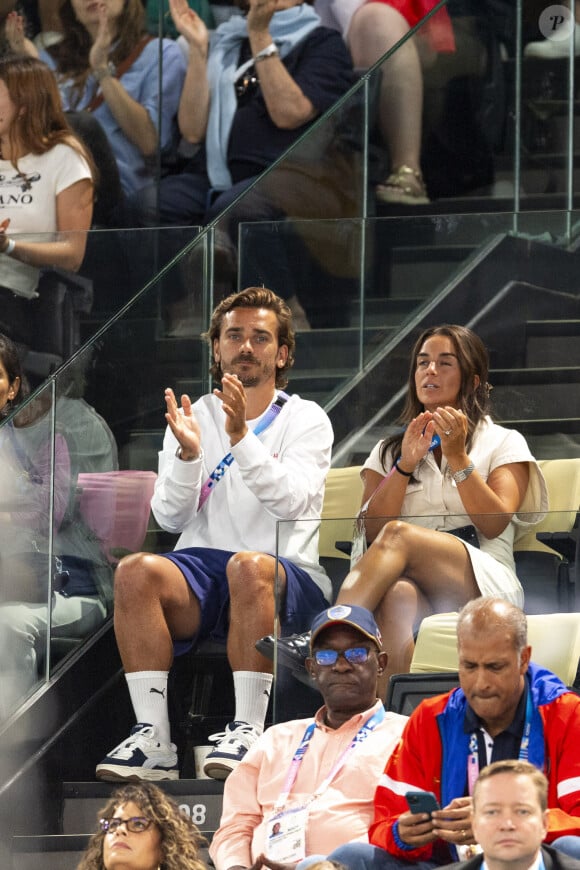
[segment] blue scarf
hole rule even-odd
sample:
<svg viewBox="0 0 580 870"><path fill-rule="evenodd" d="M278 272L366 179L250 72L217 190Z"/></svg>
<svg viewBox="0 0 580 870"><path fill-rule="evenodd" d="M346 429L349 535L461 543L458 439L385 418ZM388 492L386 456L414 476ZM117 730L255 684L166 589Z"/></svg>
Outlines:
<svg viewBox="0 0 580 870"><path fill-rule="evenodd" d="M211 37L210 50L207 70L211 100L206 138L207 172L212 187L220 191L232 187L232 180L227 164L227 153L230 134L237 103L235 82L242 42L248 38L247 19L237 15L231 17L217 28ZM309 33L320 25L320 18L311 6L305 4L275 13L269 25L269 30L282 58L301 42Z"/></svg>

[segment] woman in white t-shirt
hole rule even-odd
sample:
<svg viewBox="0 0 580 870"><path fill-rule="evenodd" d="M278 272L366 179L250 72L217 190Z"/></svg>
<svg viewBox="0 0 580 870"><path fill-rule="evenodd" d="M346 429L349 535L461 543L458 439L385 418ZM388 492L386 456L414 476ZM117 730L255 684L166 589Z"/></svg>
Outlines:
<svg viewBox="0 0 580 870"><path fill-rule="evenodd" d="M15 55L0 59L0 327L14 340L29 344L36 320L42 307L42 269L53 267L77 272L82 263L93 210L94 175L91 158L74 135L63 114L59 92L53 75L46 65L36 58Z"/></svg>

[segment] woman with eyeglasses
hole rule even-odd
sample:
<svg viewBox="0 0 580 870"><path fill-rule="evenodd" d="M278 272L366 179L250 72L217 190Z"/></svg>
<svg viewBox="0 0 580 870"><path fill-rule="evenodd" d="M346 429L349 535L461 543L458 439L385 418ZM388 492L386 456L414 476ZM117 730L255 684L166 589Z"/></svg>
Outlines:
<svg viewBox="0 0 580 870"><path fill-rule="evenodd" d="M77 870L156 870L207 870L199 854L203 840L197 828L171 797L167 796L158 786L146 781L128 785L115 791L107 804L99 815L99 829L92 837Z"/></svg>

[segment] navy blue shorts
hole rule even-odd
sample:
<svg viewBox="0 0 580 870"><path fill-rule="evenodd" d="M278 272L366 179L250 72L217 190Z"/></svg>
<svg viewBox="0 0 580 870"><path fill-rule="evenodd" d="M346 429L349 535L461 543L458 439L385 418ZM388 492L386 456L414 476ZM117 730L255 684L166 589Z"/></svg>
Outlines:
<svg viewBox="0 0 580 870"><path fill-rule="evenodd" d="M226 644L229 626L229 589L226 574L227 563L235 552L196 547L177 550L162 555L172 561L179 568L198 601L201 609L201 627L196 636L188 640L174 640L174 655L184 654L195 644L207 639ZM286 593L280 611L281 630L283 636L309 629L314 617L328 606L328 602L308 573L283 557L279 557L279 562L283 565L286 575Z"/></svg>

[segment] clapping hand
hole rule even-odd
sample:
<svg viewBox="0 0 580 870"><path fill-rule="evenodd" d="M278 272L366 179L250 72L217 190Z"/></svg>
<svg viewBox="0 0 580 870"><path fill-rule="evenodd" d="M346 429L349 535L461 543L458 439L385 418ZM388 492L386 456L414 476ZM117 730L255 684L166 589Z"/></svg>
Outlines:
<svg viewBox="0 0 580 870"><path fill-rule="evenodd" d="M193 412L190 397L186 394L182 395L181 400L182 413L180 413L176 398L172 389L166 388L165 393L166 410L165 418L170 428L180 445L182 453L182 460L192 460L198 458L201 451L201 430Z"/></svg>
<svg viewBox="0 0 580 870"><path fill-rule="evenodd" d="M197 47L204 57L207 57L209 38L207 27L198 14L188 5L187 0L169 0L169 6L172 19L175 26L180 35L184 37L190 47Z"/></svg>
<svg viewBox="0 0 580 870"><path fill-rule="evenodd" d="M89 54L89 62L91 69L98 69L106 66L109 60L109 54L113 38L113 33L111 29L108 13L107 5L104 3L99 3L98 8L98 26L97 33Z"/></svg>

